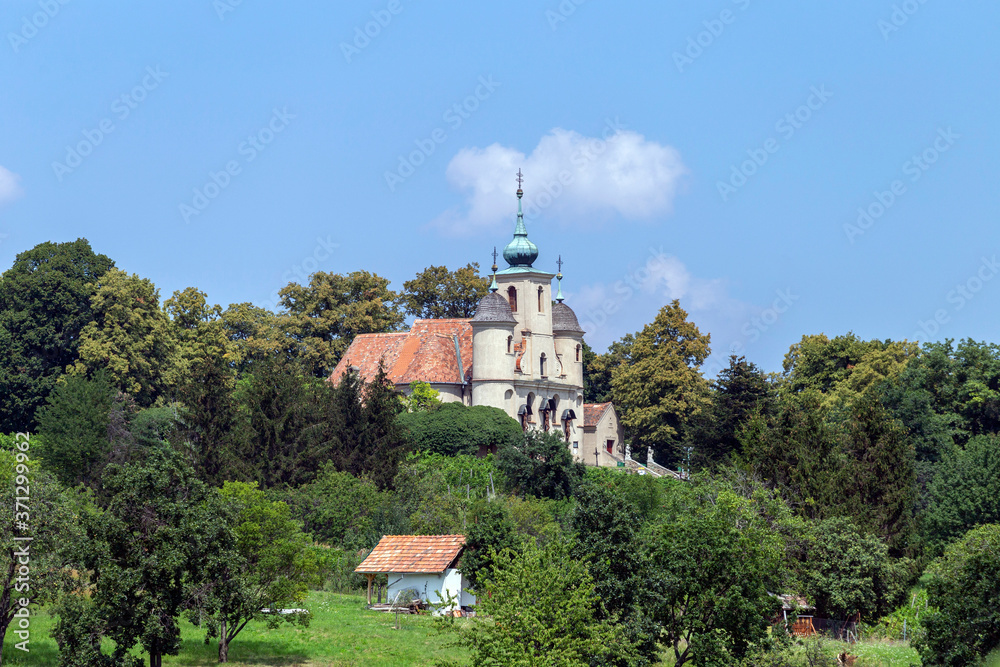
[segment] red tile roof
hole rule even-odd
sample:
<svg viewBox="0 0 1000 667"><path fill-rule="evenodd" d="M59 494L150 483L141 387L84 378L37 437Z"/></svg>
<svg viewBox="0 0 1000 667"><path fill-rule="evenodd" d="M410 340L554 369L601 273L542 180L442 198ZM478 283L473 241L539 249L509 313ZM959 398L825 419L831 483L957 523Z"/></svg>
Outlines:
<svg viewBox="0 0 1000 667"><path fill-rule="evenodd" d="M609 402L604 403L588 404L584 404L584 427L597 426L604 414L613 403Z"/></svg>
<svg viewBox="0 0 1000 667"><path fill-rule="evenodd" d="M465 544L465 537L461 535L437 535L433 536L401 535L397 536L385 535L364 561L356 568L354 572L367 574L380 573L437 573L453 567Z"/></svg>
<svg viewBox="0 0 1000 667"><path fill-rule="evenodd" d="M337 383L350 366L357 367L361 377L369 381L377 372L379 360L384 358L384 364L390 380L397 385L418 381L422 382L459 384L472 378L472 329L469 319L424 319L415 321L410 331L397 333L363 334L356 337L330 376L330 381Z"/></svg>

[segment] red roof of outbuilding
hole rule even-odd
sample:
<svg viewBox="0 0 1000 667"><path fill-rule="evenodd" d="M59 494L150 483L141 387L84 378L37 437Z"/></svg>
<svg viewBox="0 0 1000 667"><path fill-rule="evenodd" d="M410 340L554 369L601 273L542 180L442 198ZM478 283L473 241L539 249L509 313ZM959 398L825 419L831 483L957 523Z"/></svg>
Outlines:
<svg viewBox="0 0 1000 667"><path fill-rule="evenodd" d="M472 378L472 329L469 319L423 319L415 321L410 331L397 333L363 334L356 337L330 376L330 381L337 383L349 367L357 367L360 376L367 381L373 378L377 372L380 359L384 359L384 365L390 380L395 384L408 384L415 381L433 383L459 384Z"/></svg>
<svg viewBox="0 0 1000 667"><path fill-rule="evenodd" d="M600 421L606 411L613 404L610 402L604 402L606 403L586 404L584 406L584 427L596 426Z"/></svg>
<svg viewBox="0 0 1000 667"><path fill-rule="evenodd" d="M401 535L397 536L385 535L364 561L354 571L365 574L386 573L435 573L442 572L452 566L460 554L465 543L465 535L437 535L433 536Z"/></svg>

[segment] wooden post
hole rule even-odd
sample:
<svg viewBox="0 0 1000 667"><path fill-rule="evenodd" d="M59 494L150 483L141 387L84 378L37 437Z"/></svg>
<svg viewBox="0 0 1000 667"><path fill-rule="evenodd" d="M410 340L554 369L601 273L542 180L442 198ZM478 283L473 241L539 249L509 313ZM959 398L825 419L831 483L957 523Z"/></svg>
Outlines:
<svg viewBox="0 0 1000 667"><path fill-rule="evenodd" d="M367 589L367 602L369 606L372 604L372 592L373 580L375 575L371 574L366 574L367 582L368 582Z"/></svg>

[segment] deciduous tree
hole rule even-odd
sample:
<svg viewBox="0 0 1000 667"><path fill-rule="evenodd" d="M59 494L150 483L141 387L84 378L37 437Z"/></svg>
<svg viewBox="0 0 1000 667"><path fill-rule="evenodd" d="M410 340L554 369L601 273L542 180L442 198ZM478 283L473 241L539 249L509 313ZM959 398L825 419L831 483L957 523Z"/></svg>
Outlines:
<svg viewBox="0 0 1000 667"><path fill-rule="evenodd" d="M710 336L702 335L676 300L661 309L654 320L635 335L634 340L623 353L624 362L613 367L611 378L613 400L620 412L622 423L636 450L652 447L667 464L679 460L679 449L687 424L710 405L708 386L699 369L709 354Z"/></svg>
<svg viewBox="0 0 1000 667"><path fill-rule="evenodd" d="M407 314L420 318L440 319L445 318L470 318L474 315L479 303L488 292L489 280L479 275L479 263L471 263L452 272L444 266L431 266L418 273L414 279L403 283L404 289L400 300Z"/></svg>
<svg viewBox="0 0 1000 667"><path fill-rule="evenodd" d="M68 367L76 361L81 331L94 317L90 301L102 276L115 265L107 256L94 253L85 238L66 243L42 243L16 257L13 266L0 277L0 432L33 431L35 427L35 413Z"/></svg>

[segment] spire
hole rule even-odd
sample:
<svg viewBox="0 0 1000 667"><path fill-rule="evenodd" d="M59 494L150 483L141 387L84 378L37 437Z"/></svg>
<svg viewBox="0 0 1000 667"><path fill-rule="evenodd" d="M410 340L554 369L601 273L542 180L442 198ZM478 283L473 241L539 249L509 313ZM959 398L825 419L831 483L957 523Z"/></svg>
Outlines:
<svg viewBox="0 0 1000 667"><path fill-rule="evenodd" d="M521 187L524 179L519 169L517 176L518 188L516 192L518 203L517 221L513 240L504 248L503 256L511 268L518 267L530 268L538 255L538 248L527 237L527 231L524 224L521 200L523 196L523 191Z"/></svg>
<svg viewBox="0 0 1000 667"><path fill-rule="evenodd" d="M563 302L564 298L561 291L561 282L563 275L561 272L561 268L564 262L561 259L561 255L559 255L557 262L558 267L559 271L556 276L558 283L558 291L556 297L557 302L561 304Z"/></svg>
<svg viewBox="0 0 1000 667"><path fill-rule="evenodd" d="M492 271L492 281L489 287L489 291L493 293L497 292L499 288L496 279L496 273L498 269L496 262L497 256L497 251L495 246L492 254L493 258Z"/></svg>

